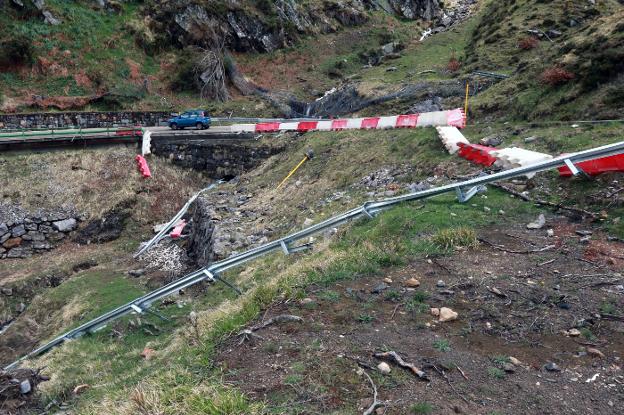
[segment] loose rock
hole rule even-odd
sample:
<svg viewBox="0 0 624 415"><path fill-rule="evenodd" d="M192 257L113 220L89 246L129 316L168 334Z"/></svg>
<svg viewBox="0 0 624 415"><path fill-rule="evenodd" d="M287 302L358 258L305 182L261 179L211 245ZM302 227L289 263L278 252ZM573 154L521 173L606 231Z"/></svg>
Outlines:
<svg viewBox="0 0 624 415"><path fill-rule="evenodd" d="M446 322L456 320L458 317L458 313L449 308L445 307L441 307L443 308L440 308L440 312L439 321L442 322Z"/></svg>
<svg viewBox="0 0 624 415"><path fill-rule="evenodd" d="M420 281L414 278L411 278L406 281L405 280L405 285L409 287L416 287L420 286Z"/></svg>
<svg viewBox="0 0 624 415"><path fill-rule="evenodd" d="M389 374L391 371L391 369L389 365L385 362L380 362L377 367L379 371L383 374Z"/></svg>
<svg viewBox="0 0 624 415"><path fill-rule="evenodd" d="M544 226L546 222L544 214L540 214L536 220L536 221L530 223L526 225L528 230L529 229L540 229Z"/></svg>

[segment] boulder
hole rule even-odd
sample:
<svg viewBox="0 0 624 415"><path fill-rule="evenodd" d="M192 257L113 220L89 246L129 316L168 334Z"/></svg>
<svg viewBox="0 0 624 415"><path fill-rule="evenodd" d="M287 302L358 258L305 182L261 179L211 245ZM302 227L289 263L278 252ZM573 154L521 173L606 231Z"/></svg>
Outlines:
<svg viewBox="0 0 624 415"><path fill-rule="evenodd" d="M77 223L76 219L72 218L67 219L58 221L52 223L53 228L60 232L69 232L73 231L76 227Z"/></svg>
<svg viewBox="0 0 624 415"><path fill-rule="evenodd" d="M0 236L1 236L8 232L8 225L7 227L6 223L0 223Z"/></svg>

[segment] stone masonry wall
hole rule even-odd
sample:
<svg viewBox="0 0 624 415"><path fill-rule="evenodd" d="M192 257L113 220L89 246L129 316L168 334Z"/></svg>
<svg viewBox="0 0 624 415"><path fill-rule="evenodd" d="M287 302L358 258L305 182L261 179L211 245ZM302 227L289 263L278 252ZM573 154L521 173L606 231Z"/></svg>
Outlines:
<svg viewBox="0 0 624 415"><path fill-rule="evenodd" d="M0 114L0 129L41 128L50 128L77 127L90 128L113 127L138 125L147 126L157 126L166 121L171 116L169 112L64 112L62 113L7 114Z"/></svg>
<svg viewBox="0 0 624 415"><path fill-rule="evenodd" d="M268 157L283 151L283 140L277 141L273 144L264 144L252 139L236 139L237 136L233 135L233 139L202 139L185 140L175 139L170 140L161 138L152 141L152 152L156 155L169 158L174 164L202 171L215 179L235 177L255 167Z"/></svg>
<svg viewBox="0 0 624 415"><path fill-rule="evenodd" d="M0 259L11 258L24 258L32 256L35 253L43 252L51 249L77 227L79 219L61 214L52 214L47 216L40 216L28 217L7 222L0 222Z"/></svg>

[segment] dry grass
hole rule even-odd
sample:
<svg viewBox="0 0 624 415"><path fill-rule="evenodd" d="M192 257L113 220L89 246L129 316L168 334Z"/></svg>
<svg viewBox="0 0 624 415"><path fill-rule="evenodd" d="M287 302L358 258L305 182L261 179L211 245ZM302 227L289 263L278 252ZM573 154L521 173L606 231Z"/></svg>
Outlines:
<svg viewBox="0 0 624 415"><path fill-rule="evenodd" d="M174 213L186 200L189 194L199 188L209 180L198 173L177 167L165 160L153 158L148 161L153 174L152 179L146 180L140 177L134 159L136 151L133 147L119 146L117 147L79 149L40 153L9 153L3 157L4 165L0 172L0 186L3 202L20 203L24 208L34 211L40 208L56 209L60 207L75 207L79 212L91 217L98 217L117 204L136 197L138 201L135 211L135 219L143 221L152 221L164 218Z"/></svg>

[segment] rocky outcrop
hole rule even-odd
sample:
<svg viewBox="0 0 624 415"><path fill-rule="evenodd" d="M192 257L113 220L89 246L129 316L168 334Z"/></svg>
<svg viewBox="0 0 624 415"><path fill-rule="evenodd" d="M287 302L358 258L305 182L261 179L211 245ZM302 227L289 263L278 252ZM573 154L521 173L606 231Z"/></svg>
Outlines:
<svg viewBox="0 0 624 415"><path fill-rule="evenodd" d="M416 19L433 20L439 17L441 12L441 7L438 0L388 0L388 2L396 13L400 16L412 20Z"/></svg>
<svg viewBox="0 0 624 415"><path fill-rule="evenodd" d="M197 0L191 1L172 0L174 1L155 1L144 10L146 28L152 36L142 36L139 32L140 43L145 44L146 39L151 37L151 42L155 44L162 43L183 46L193 45L210 48L224 38L226 47L231 50L269 52L292 44L300 35L333 32L344 26L353 26L361 24L368 20L368 10L381 9L403 18L433 20L441 16L441 10L438 0L391 0L387 1L361 0L328 0L320 2L298 2L294 0L284 0L255 2L239 1L218 2Z"/></svg>
<svg viewBox="0 0 624 415"><path fill-rule="evenodd" d="M111 241L120 237L125 228L126 224L132 213L132 209L136 203L136 199L130 199L120 203L102 215L102 217L91 220L78 234L75 241L81 244L102 243ZM68 225L64 222L56 226Z"/></svg>
<svg viewBox="0 0 624 415"><path fill-rule="evenodd" d="M323 117L344 115L356 112L370 106L382 104L391 101L398 103L404 102L406 107L424 103L415 109L434 108L434 103L437 110L444 109L443 98L463 96L465 89L463 81L451 80L453 81L425 82L404 85L396 91L378 94L373 96L361 92L357 83L346 84L332 92L327 94L322 98L310 103L305 103L294 100L290 102L291 113L287 115L292 117L311 116L319 116Z"/></svg>
<svg viewBox="0 0 624 415"><path fill-rule="evenodd" d="M187 253L189 257L199 266L206 266L213 260L213 243L214 223L215 213L207 200L200 197L194 202L190 213L191 219L191 231L188 238Z"/></svg>

